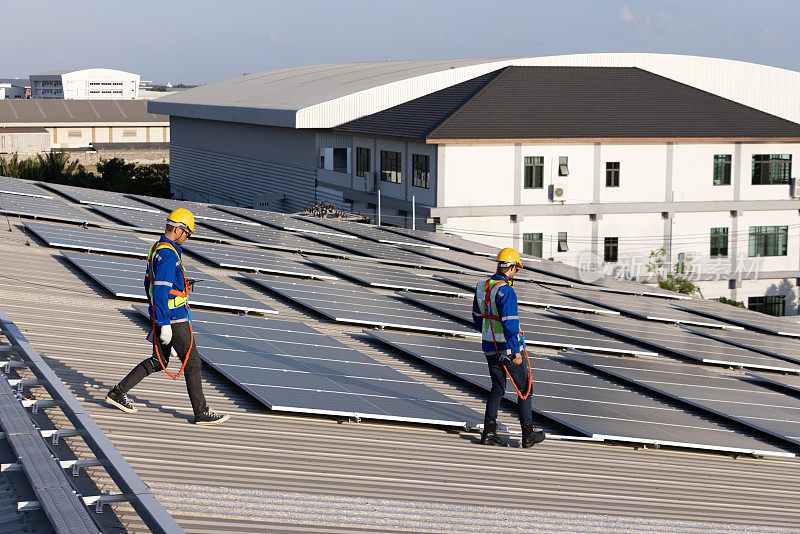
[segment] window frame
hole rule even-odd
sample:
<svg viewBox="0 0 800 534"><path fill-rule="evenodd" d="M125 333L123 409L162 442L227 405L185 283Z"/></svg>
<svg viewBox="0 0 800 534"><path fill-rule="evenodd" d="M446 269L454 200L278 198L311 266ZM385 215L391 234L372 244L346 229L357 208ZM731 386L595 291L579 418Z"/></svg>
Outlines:
<svg viewBox="0 0 800 534"><path fill-rule="evenodd" d="M791 180L792 154L753 154L751 166L751 185L766 185L789 184Z"/></svg>
<svg viewBox="0 0 800 534"><path fill-rule="evenodd" d="M712 257L728 257L728 247L729 227L712 227L710 230L710 250L709 255Z"/></svg>
<svg viewBox="0 0 800 534"><path fill-rule="evenodd" d="M606 187L620 187L620 162L606 162Z"/></svg>
<svg viewBox="0 0 800 534"><path fill-rule="evenodd" d="M604 240L604 253L603 251L604 262L609 263L614 263L618 262L619 246L619 237L605 237Z"/></svg>
<svg viewBox="0 0 800 534"><path fill-rule="evenodd" d="M785 316L785 301L786 297L778 295L767 295L763 296L748 297L747 309L772 316L781 317ZM771 313L772 310L778 313Z"/></svg>
<svg viewBox="0 0 800 534"><path fill-rule="evenodd" d="M715 154L714 158L712 180L713 186L722 186L731 185L732 155L728 154Z"/></svg>
<svg viewBox="0 0 800 534"><path fill-rule="evenodd" d="M543 233L523 233L523 238L522 242L523 246L523 254L538 258L543 258ZM537 252L537 247L538 249L538 255Z"/></svg>
<svg viewBox="0 0 800 534"><path fill-rule="evenodd" d="M420 154L412 153L412 186L426 189L430 189L430 156L425 154ZM424 168L420 167L418 164L423 161L425 163Z"/></svg>
<svg viewBox="0 0 800 534"><path fill-rule="evenodd" d="M367 147L362 147L358 146L356 149L356 176L361 177L365 177L367 173L371 172L371 149Z"/></svg>
<svg viewBox="0 0 800 534"><path fill-rule="evenodd" d="M526 156L524 159L524 175L523 183L524 189L543 189L544 167L544 156Z"/></svg>
<svg viewBox="0 0 800 534"><path fill-rule="evenodd" d="M748 238L748 257L763 257L788 256L788 225L781 225L779 226L753 226L749 227Z"/></svg>
<svg viewBox="0 0 800 534"><path fill-rule="evenodd" d="M569 250L568 241L568 237L567 232L558 232L557 239L557 252L568 252Z"/></svg>
<svg viewBox="0 0 800 534"><path fill-rule="evenodd" d="M402 184L402 153L398 151L388 150L380 150L380 181L385 182L398 184ZM396 157L389 158L390 153L396 155ZM393 164L391 169L387 165L391 163Z"/></svg>

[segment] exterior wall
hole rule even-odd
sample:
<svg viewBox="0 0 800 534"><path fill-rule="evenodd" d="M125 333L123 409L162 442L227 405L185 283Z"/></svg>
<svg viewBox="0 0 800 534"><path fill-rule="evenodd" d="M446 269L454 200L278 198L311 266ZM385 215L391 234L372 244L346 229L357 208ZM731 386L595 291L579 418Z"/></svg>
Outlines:
<svg viewBox="0 0 800 534"><path fill-rule="evenodd" d="M26 91L24 87L15 86L10 84L0 84L0 99L24 99Z"/></svg>
<svg viewBox="0 0 800 534"><path fill-rule="evenodd" d="M93 143L142 143L169 142L169 127L165 126L133 125L111 126L100 124L96 125L75 125L46 127L51 136L51 148L77 148L88 147Z"/></svg>
<svg viewBox="0 0 800 534"><path fill-rule="evenodd" d="M316 132L273 127L267 127L172 117L170 123L170 133L173 139L170 144L170 180L177 198L252 206L257 195L274 195L274 200L269 203L269 208L279 211L300 211L314 201L318 153L316 149Z"/></svg>
<svg viewBox="0 0 800 534"><path fill-rule="evenodd" d="M18 153L22 155L32 154L42 152L46 152L50 150L50 136L47 132L35 133L8 133L4 132L0 128L0 154L11 154Z"/></svg>
<svg viewBox="0 0 800 534"><path fill-rule="evenodd" d="M87 69L61 74L37 75L31 75L31 98L64 99L134 99L138 98L140 75L109 69Z"/></svg>

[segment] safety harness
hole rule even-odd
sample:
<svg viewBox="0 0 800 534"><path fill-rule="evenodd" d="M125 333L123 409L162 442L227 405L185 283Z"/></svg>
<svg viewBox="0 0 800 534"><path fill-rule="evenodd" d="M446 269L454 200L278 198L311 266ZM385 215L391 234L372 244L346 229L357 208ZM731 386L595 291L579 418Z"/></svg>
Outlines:
<svg viewBox="0 0 800 534"><path fill-rule="evenodd" d="M184 292L171 288L169 293L172 297L168 299L168 309L174 309L183 306L189 311L188 296L191 291L189 281L186 276L181 257L173 246L169 242L159 241L152 245L148 254L147 263L148 263L146 276L149 286L148 296L150 305L154 310L153 289L155 280L154 276L152 260L158 250L167 248L173 251L178 258L184 282ZM155 353L159 362L166 373L175 380L183 373L189 354L193 345L193 333L191 322L189 322L190 338L190 342L181 367L177 375L171 373L167 368L161 356L159 339L156 333L156 327L155 312L151 316L152 321L151 328L148 338L152 337Z"/></svg>
<svg viewBox="0 0 800 534"><path fill-rule="evenodd" d="M511 285L504 281L490 279L485 282L484 289L484 308L482 311L482 319L489 322L493 343L499 358L500 356L500 351L496 341L494 325L495 320L502 325L502 318L492 313L492 292L494 288L503 285ZM522 393L511 375L502 359L499 360L502 366L518 394L519 398L523 400L527 399L532 390L532 371L530 361L524 341L524 333L520 327L520 333L523 337L522 347L527 361L529 373L528 374L528 382L525 394Z"/></svg>

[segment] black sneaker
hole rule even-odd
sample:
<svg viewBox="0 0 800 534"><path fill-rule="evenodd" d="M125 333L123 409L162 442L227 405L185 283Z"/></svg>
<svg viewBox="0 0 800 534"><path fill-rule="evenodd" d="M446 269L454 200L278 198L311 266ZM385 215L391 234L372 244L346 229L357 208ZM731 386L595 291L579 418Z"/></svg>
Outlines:
<svg viewBox="0 0 800 534"><path fill-rule="evenodd" d="M195 424L200 425L213 425L222 423L226 421L230 418L230 414L218 414L211 410L207 408L201 415L195 417Z"/></svg>
<svg viewBox="0 0 800 534"><path fill-rule="evenodd" d="M126 395L115 387L106 395L105 400L106 403L117 408L126 413L135 413L139 410L131 404Z"/></svg>

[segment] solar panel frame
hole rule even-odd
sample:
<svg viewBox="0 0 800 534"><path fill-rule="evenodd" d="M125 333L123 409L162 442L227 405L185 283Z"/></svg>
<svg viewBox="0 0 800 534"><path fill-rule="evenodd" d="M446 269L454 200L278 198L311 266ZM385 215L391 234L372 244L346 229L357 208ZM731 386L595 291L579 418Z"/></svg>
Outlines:
<svg viewBox="0 0 800 534"><path fill-rule="evenodd" d="M671 307L665 299L642 295L627 295L574 288L564 288L552 290L568 297L608 308L621 313L647 320L710 327L724 329L735 329L740 330L743 328L722 322L702 319L697 316L679 308Z"/></svg>
<svg viewBox="0 0 800 534"><path fill-rule="evenodd" d="M103 256L92 254L63 251L61 255L92 279L116 297L147 301L143 282L147 264L140 259ZM277 314L277 310L253 298L210 275L190 266L186 266L186 274L188 278L201 281L196 285L189 298L190 306L197 306L250 313Z"/></svg>
<svg viewBox="0 0 800 534"><path fill-rule="evenodd" d="M610 336L581 327L577 327L546 312L541 312L526 308L519 308L520 325L522 327L527 345L555 348L567 348L643 356L657 356L657 353L617 340ZM468 325L472 325L472 300L457 298L447 298L409 293L400 293L401 297L424 307L459 320Z"/></svg>
<svg viewBox="0 0 800 534"><path fill-rule="evenodd" d="M544 417L558 422L590 438L739 453L791 457L795 454L749 436L738 434L728 426L690 412L675 401L665 401L657 396L636 391L560 358L534 355L530 359L533 370L533 410ZM392 348L428 364L456 378L487 392L491 390L491 381L488 374L486 361L476 342L472 341L393 332L367 331L368 335ZM504 396L509 401L517 403L517 393L513 390ZM703 439L693 439L699 432L703 432Z"/></svg>
<svg viewBox="0 0 800 534"><path fill-rule="evenodd" d="M295 216L294 218L332 230L346 233L358 238L371 240L376 242L413 247L447 249L444 247L420 240L410 236L406 236L387 231L381 226L338 219L319 218Z"/></svg>
<svg viewBox="0 0 800 534"><path fill-rule="evenodd" d="M121 254L146 258L150 247L152 243L132 233L123 233L79 226L67 226L49 223L33 222L24 222L25 227L51 247L115 254Z"/></svg>
<svg viewBox="0 0 800 534"><path fill-rule="evenodd" d="M186 241L183 246L184 250L209 262L219 267L226 268L301 277L305 278L334 280L338 277L328 274L322 270L314 267L308 263L284 257L272 252L262 249L230 245L220 245Z"/></svg>
<svg viewBox="0 0 800 534"><path fill-rule="evenodd" d="M699 362L716 365L796 373L800 373L800 365L697 335L684 328L669 324L624 317L603 317L601 321L590 315L563 311L553 312L566 319L608 332L619 337L625 338L657 349L661 351L685 357Z"/></svg>
<svg viewBox="0 0 800 534"><path fill-rule="evenodd" d="M93 205L91 209L118 224L131 227L143 232L162 234L165 230L167 213L162 212L148 212L133 210L125 208L118 208L107 206ZM204 240L216 242L235 242L236 239L200 224L197 224L195 233L191 237L192 240Z"/></svg>
<svg viewBox="0 0 800 534"><path fill-rule="evenodd" d="M423 310L418 309L390 295L381 294L345 281L328 282L314 281L299 281L273 276L242 274L243 277L260 286L314 311L334 321L343 323L439 333L474 337L480 334L451 320Z"/></svg>
<svg viewBox="0 0 800 534"><path fill-rule="evenodd" d="M800 337L800 324L793 326L785 322L777 321L773 317L750 310L745 310L728 305L711 301L695 299L689 302L681 303L680 307L692 313L725 321L752 330L758 330L767 333L790 337Z"/></svg>
<svg viewBox="0 0 800 534"><path fill-rule="evenodd" d="M0 176L0 194L5 194L34 197L39 198L52 199L53 197L41 189L35 186L33 182L26 180L4 176Z"/></svg>
<svg viewBox="0 0 800 534"><path fill-rule="evenodd" d="M569 353L568 358L623 380L637 385L784 440L794 445L800 445L800 399L781 394L739 378L726 376L695 365L658 362L638 359L608 357Z"/></svg>
<svg viewBox="0 0 800 534"><path fill-rule="evenodd" d="M126 196L141 203L155 207L163 211L168 213L180 208L187 209L191 211L196 220L203 221L229 222L246 225L257 225L258 223L251 221L230 213L224 213L214 209L208 204L196 202L131 194L127 194Z"/></svg>
<svg viewBox="0 0 800 534"><path fill-rule="evenodd" d="M235 316L211 312L194 312L192 324L201 358L270 409L279 411L459 427L475 427L482 419L482 415L416 380L302 323L264 318ZM149 318L146 306L133 306L141 315Z"/></svg>
<svg viewBox="0 0 800 534"><path fill-rule="evenodd" d="M472 296L468 293L433 278L394 268L387 267L379 264L345 260L318 259L314 258L312 262L341 276L358 282L364 285L389 289L397 289L449 295Z"/></svg>
<svg viewBox="0 0 800 534"><path fill-rule="evenodd" d="M245 219L251 220L276 229L286 231L302 233L316 233L344 236L348 235L341 232L330 230L302 219L288 214L276 212L242 207L238 207L219 205L211 205L213 209L239 216Z"/></svg>
<svg viewBox="0 0 800 534"><path fill-rule="evenodd" d="M387 226L384 230L401 235L408 236L453 250L459 250L471 254L494 257L497 253L498 249L481 243L475 242L453 234L444 233Z"/></svg>
<svg viewBox="0 0 800 534"><path fill-rule="evenodd" d="M90 213L81 210L56 198L47 198L18 195L11 195L1 194L0 199L0 213L22 217L86 224L99 225L103 221Z"/></svg>
<svg viewBox="0 0 800 534"><path fill-rule="evenodd" d="M741 330L736 331L730 330L707 329L684 327L690 332L736 346L800 364L800 347L793 338L786 336L780 336L762 333L757 331Z"/></svg>
<svg viewBox="0 0 800 534"><path fill-rule="evenodd" d="M87 205L93 205L135 210L156 213L161 213L161 211L137 201L129 198L122 193L64 185L65 184L37 183L38 185L63 196L76 203Z"/></svg>
<svg viewBox="0 0 800 534"><path fill-rule="evenodd" d="M796 395L800 395L800 378L794 375L788 376L789 375L765 374L748 371L746 373L747 377L757 382L765 383L791 392Z"/></svg>

